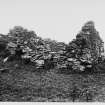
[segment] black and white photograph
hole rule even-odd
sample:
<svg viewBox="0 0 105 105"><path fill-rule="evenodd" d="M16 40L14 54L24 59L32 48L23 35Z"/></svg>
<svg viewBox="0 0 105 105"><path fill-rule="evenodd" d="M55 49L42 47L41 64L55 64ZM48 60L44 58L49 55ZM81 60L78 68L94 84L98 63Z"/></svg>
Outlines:
<svg viewBox="0 0 105 105"><path fill-rule="evenodd" d="M59 102L66 103L64 102L75 103L84 102L88 103L92 102L96 102L105 103L105 12L104 14L105 6L105 0L0 0L0 102L38 102L42 103L47 102Z"/></svg>

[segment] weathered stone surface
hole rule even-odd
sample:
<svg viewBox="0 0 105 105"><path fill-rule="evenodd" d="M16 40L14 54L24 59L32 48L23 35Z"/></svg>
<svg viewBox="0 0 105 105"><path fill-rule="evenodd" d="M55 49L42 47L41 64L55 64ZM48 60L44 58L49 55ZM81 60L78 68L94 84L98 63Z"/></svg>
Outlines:
<svg viewBox="0 0 105 105"><path fill-rule="evenodd" d="M66 53L67 57L75 59L74 58L78 61L75 62L78 62L79 60L80 64L75 65L75 63L73 62L75 61L71 61L74 63L73 65L74 66L72 67L77 69L77 67L79 71L79 68L82 72L83 70L80 68L83 66L84 66L83 69L87 68L85 67L91 68L93 64L99 63L98 62L99 57L101 57L102 59L104 51L104 47L103 42L95 28L94 22L90 21L86 23L85 23L80 32L77 34L76 39L75 39L71 42L69 44L66 49L67 52Z"/></svg>
<svg viewBox="0 0 105 105"><path fill-rule="evenodd" d="M62 42L58 42L54 40L48 39L42 39L42 38L37 36L34 31L29 31L20 26L16 26L12 29L10 31L6 37L6 38L3 38L5 37L1 35L0 39L4 39L2 40L7 39L8 44L7 45L7 51L8 49L11 57L11 55L15 55L16 58L17 56L17 51L19 52L20 50L21 56L20 54L21 59L28 59L28 60L37 64L42 60L44 63L44 65L47 61L47 66L50 65L52 65L56 63L57 68L61 67L66 68L70 68L74 70L79 71L77 70L83 71L87 68L92 68L93 65L98 63L101 59L102 61L104 57L104 44L97 31L96 31L94 22L90 21L86 23L85 23L80 32L76 35L76 39L73 39L68 45ZM6 57L8 57L7 55Z"/></svg>

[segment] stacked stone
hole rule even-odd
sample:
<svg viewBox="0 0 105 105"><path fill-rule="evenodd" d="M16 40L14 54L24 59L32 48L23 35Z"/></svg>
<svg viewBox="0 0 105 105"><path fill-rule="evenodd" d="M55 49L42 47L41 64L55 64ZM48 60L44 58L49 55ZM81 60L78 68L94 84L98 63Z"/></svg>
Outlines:
<svg viewBox="0 0 105 105"><path fill-rule="evenodd" d="M68 59L71 59L72 65L71 65L73 70L78 70L83 71L87 69L85 68L92 68L93 65L97 63L98 63L99 56L100 57L104 56L102 54L104 53L104 49L103 42L99 35L99 34L96 30L94 26L94 22L90 21L86 23L82 28L82 29L78 35L77 33L76 39L75 39L71 42L69 44L66 50L66 57L67 55ZM74 58L75 60L75 61L73 60Z"/></svg>

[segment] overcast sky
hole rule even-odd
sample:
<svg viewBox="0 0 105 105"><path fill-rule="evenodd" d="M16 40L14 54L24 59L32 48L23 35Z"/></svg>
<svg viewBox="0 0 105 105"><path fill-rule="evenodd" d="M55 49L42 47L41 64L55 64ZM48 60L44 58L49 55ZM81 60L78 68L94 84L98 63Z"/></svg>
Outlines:
<svg viewBox="0 0 105 105"><path fill-rule="evenodd" d="M103 39L105 42L105 11L104 13L105 7L105 0L0 0L0 33L1 33L5 34L9 32L9 29L13 28L15 26L22 26L30 30L34 30L37 34L38 35L44 38L49 38L54 39L59 41L63 41L67 43L72 40L75 36L80 30L82 25L89 20L93 20L95 22L96 28L99 31L100 35Z"/></svg>

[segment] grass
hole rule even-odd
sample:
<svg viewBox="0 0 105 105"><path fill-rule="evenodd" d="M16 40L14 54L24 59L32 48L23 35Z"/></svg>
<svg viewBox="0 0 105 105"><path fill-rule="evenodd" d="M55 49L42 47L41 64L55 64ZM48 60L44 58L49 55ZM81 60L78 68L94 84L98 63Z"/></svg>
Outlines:
<svg viewBox="0 0 105 105"><path fill-rule="evenodd" d="M10 69L4 72L1 72L0 77L0 101L8 101L23 102L27 101L36 102L70 102L74 101L79 102L86 102L87 100L87 96L86 91L87 91L87 89L90 94L90 97L88 93L88 95L90 98L91 99L87 101L92 101L92 102L97 101L101 101L101 102L105 101L105 91L104 93L105 87L105 75L104 73L96 74L69 74L69 75L57 73L56 72L55 70L52 70L45 72L39 73L36 71L34 66L25 65L15 66L16 62L8 63L4 66Z"/></svg>

